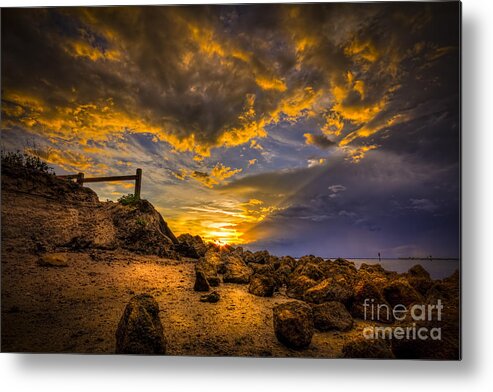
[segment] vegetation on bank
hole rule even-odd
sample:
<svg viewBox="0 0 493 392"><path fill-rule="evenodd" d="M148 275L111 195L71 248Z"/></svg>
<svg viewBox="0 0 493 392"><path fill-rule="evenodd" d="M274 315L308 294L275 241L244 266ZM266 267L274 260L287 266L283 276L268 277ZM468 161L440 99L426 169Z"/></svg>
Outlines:
<svg viewBox="0 0 493 392"><path fill-rule="evenodd" d="M118 203L119 203L125 206L133 206L139 203L140 199L138 198L133 194L126 194L128 195L121 196L121 197L117 199Z"/></svg>
<svg viewBox="0 0 493 392"><path fill-rule="evenodd" d="M14 152L10 151L6 151L2 150L0 154L1 154L1 162L2 166L7 165L9 166L22 168L33 171L50 174L54 174L53 168L51 167L38 156L34 154L26 152L22 152L18 150Z"/></svg>

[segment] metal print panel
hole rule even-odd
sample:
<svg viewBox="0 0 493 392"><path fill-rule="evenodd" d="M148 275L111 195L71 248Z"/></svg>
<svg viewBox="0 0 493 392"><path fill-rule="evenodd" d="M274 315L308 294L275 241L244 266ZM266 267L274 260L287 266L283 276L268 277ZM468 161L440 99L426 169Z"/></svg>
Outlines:
<svg viewBox="0 0 493 392"><path fill-rule="evenodd" d="M364 3L40 8L9 8L1 11L1 145L1 257L1 349L5 352L26 352L268 357L460 359L460 2Z"/></svg>

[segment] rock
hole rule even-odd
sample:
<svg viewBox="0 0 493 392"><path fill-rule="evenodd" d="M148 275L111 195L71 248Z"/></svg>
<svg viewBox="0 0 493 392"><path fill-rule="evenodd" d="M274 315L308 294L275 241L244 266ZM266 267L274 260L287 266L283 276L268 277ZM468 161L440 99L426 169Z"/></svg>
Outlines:
<svg viewBox="0 0 493 392"><path fill-rule="evenodd" d="M431 359L454 360L460 359L460 333L459 312L454 310L447 309L446 304L444 308L445 314L441 321L434 320L430 321L422 321L406 320L405 322L397 324L394 328L400 327L405 331L407 328L419 330L425 327L427 339L425 340L406 336L402 339L392 339L392 349L396 357L400 359ZM440 335L438 340L432 339L428 336L433 329L437 330L440 329Z"/></svg>
<svg viewBox="0 0 493 392"><path fill-rule="evenodd" d="M239 246L235 248L234 248L232 252L233 253L237 255L238 256L243 259L244 250L243 247Z"/></svg>
<svg viewBox="0 0 493 392"><path fill-rule="evenodd" d="M427 279L431 279L430 275L420 264L416 264L418 265L415 265L408 270L408 274L412 276L418 277L422 277Z"/></svg>
<svg viewBox="0 0 493 392"><path fill-rule="evenodd" d="M250 279L249 289L248 290L251 294L262 297L271 297L273 294L276 286L276 282L272 275L254 274Z"/></svg>
<svg viewBox="0 0 493 392"><path fill-rule="evenodd" d="M343 346L342 351L342 358L370 358L387 359L391 359L395 358L395 357L389 345L385 340L377 339L371 339L360 338L350 341Z"/></svg>
<svg viewBox="0 0 493 392"><path fill-rule="evenodd" d="M200 297L200 301L202 302L217 303L220 299L220 294L215 291L214 291L209 294L203 295Z"/></svg>
<svg viewBox="0 0 493 392"><path fill-rule="evenodd" d="M163 328L159 316L159 308L158 304L154 298L147 294L142 294L133 297L126 306L123 314L120 320L116 333L116 354L166 354L166 341L164 337Z"/></svg>
<svg viewBox="0 0 493 392"><path fill-rule="evenodd" d="M228 283L232 283L245 284L249 283L250 279L250 275L252 274L252 269L245 264L242 259L235 255L229 255L225 258L223 282Z"/></svg>
<svg viewBox="0 0 493 392"><path fill-rule="evenodd" d="M175 245L176 251L185 257L194 258L199 258L205 256L207 250L207 246L199 235L193 236L189 234L183 234L177 237L179 243Z"/></svg>
<svg viewBox="0 0 493 392"><path fill-rule="evenodd" d="M254 262L261 264L265 264L269 262L270 258L270 255L268 251L264 250L262 251L258 251L254 253Z"/></svg>
<svg viewBox="0 0 493 392"><path fill-rule="evenodd" d="M318 304L331 301L337 301L342 303L349 307L354 296L354 292L351 286L347 282L342 279L338 280L335 278L327 278L307 290L304 295L304 301L310 302Z"/></svg>
<svg viewBox="0 0 493 392"><path fill-rule="evenodd" d="M309 262L300 265L294 270L293 274L298 275L302 275L306 276L315 281L318 281L324 278L324 274L323 273L317 265L313 262Z"/></svg>
<svg viewBox="0 0 493 392"><path fill-rule="evenodd" d="M430 315L426 315L426 320L416 320L409 316L397 325L402 328L415 327L416 329L425 328L430 336L426 340L410 338L406 337L392 342L392 348L394 353L397 358L408 359L440 359L455 360L460 359L460 300L459 275L457 270L451 277L435 282L428 292L427 298L420 304L433 305L437 306L440 300L441 310L440 320L438 320L438 314L436 306ZM438 339L431 338L431 332L434 328L436 333L439 328L440 334Z"/></svg>
<svg viewBox="0 0 493 392"><path fill-rule="evenodd" d="M275 270L274 269L272 265L268 264L261 264L255 263L251 263L247 265L251 268L252 268L253 272L257 274L273 274Z"/></svg>
<svg viewBox="0 0 493 392"><path fill-rule="evenodd" d="M416 303L422 303L423 300L420 294L410 285L406 279L402 277L391 281L383 288L383 293L385 298L390 305L393 306L400 304L407 306Z"/></svg>
<svg viewBox="0 0 493 392"><path fill-rule="evenodd" d="M307 263L310 262L317 264L324 260L322 259L324 258L313 256L315 255L305 255L298 259L296 266L297 265L302 265Z"/></svg>
<svg viewBox="0 0 493 392"><path fill-rule="evenodd" d="M196 270L196 278L194 286L194 291L205 292L210 290L210 286L208 281L203 271L199 270Z"/></svg>
<svg viewBox="0 0 493 392"><path fill-rule="evenodd" d="M274 328L277 339L283 344L290 348L297 349L305 348L309 346L314 333L313 316L312 310L307 304L297 301L293 301L279 305L273 308L273 316Z"/></svg>
<svg viewBox="0 0 493 392"><path fill-rule="evenodd" d="M277 270L281 264L281 258L277 257L278 256L271 255L269 259L268 264L270 266L275 270Z"/></svg>
<svg viewBox="0 0 493 392"><path fill-rule="evenodd" d="M68 267L68 259L67 254L63 253L53 253L49 254L45 254L41 256L38 260L38 265L45 267L52 267L59 268Z"/></svg>
<svg viewBox="0 0 493 392"><path fill-rule="evenodd" d="M219 270L223 268L225 262L224 261L220 252L218 252L212 249L209 249L204 257L205 261L213 266L218 273L224 273Z"/></svg>
<svg viewBox="0 0 493 392"><path fill-rule="evenodd" d="M350 283L356 278L358 272L353 262L340 258L332 261L323 260L318 264L323 273L325 277L334 277L341 276Z"/></svg>
<svg viewBox="0 0 493 392"><path fill-rule="evenodd" d="M315 281L304 275L298 275L300 276L294 275L296 276L290 276L287 285L287 289L286 294L288 297L303 300L305 295L306 290L316 285L316 281Z"/></svg>
<svg viewBox="0 0 493 392"><path fill-rule="evenodd" d="M450 303L459 303L460 289L459 273L457 269L450 277L434 282L432 286L427 293L427 302L431 303L435 303L439 299L446 301Z"/></svg>
<svg viewBox="0 0 493 392"><path fill-rule="evenodd" d="M155 209L151 203L146 200L140 200L130 205L124 205L120 203L112 204L105 204L104 208L108 211L112 218L115 238L110 241L104 246L111 247L118 247L141 254L151 254L169 258L179 259L179 254L175 251L175 246L180 246L178 241L160 214Z"/></svg>
<svg viewBox="0 0 493 392"><path fill-rule="evenodd" d="M394 320L390 306L383 296L380 290L376 287L372 281L363 278L359 278L354 285L354 295L351 307L351 313L353 317L371 321L377 321L385 323L392 323ZM375 309L377 309L372 316L370 306L366 306L366 313L365 310L365 300L368 305L374 305ZM378 310L380 305L382 310ZM389 308L388 312L384 311Z"/></svg>
<svg viewBox="0 0 493 392"><path fill-rule="evenodd" d="M255 262L255 256L251 251L247 250L245 252L244 250L242 257L244 262L248 264L254 262Z"/></svg>
<svg viewBox="0 0 493 392"><path fill-rule="evenodd" d="M379 264L372 264L362 263L359 269L361 271L365 271L369 273L371 273L385 275L387 271Z"/></svg>
<svg viewBox="0 0 493 392"><path fill-rule="evenodd" d="M417 291L422 295L426 295L426 294L433 284L432 280L429 273L419 264L412 267L405 275L410 285Z"/></svg>
<svg viewBox="0 0 493 392"><path fill-rule="evenodd" d="M351 329L353 325L353 320L350 314L342 303L333 301L314 306L313 309L312 307L315 328L321 331L337 330L342 331L347 331Z"/></svg>
<svg viewBox="0 0 493 392"><path fill-rule="evenodd" d="M363 263L360 267L357 274L357 278L364 279L371 282L377 289L381 291L390 281L396 279L399 275L395 272L391 271L387 271L379 264L367 264Z"/></svg>
<svg viewBox="0 0 493 392"><path fill-rule="evenodd" d="M291 272L294 268L296 264L296 260L292 257L290 256L285 256L281 257L278 268L285 266L288 266L291 270Z"/></svg>
<svg viewBox="0 0 493 392"><path fill-rule="evenodd" d="M202 271L205 276L208 282L211 287L217 287L220 283L220 279L217 272L217 268L215 264L212 264L216 261L211 262L211 257L206 258L202 258L196 263L195 267L195 271ZM218 256L215 257L219 260Z"/></svg>
<svg viewBox="0 0 493 392"><path fill-rule="evenodd" d="M277 283L278 286L280 287L287 284L289 280L290 275L292 271L291 267L287 264L282 264L275 272L275 276Z"/></svg>

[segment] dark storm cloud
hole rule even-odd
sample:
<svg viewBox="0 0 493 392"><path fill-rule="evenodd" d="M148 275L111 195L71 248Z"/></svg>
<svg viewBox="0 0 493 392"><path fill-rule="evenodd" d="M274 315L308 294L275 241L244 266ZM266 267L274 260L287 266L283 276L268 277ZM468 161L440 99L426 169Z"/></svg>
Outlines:
<svg viewBox="0 0 493 392"><path fill-rule="evenodd" d="M430 19L442 17L444 7L428 6L330 5L184 7L134 7L4 10L2 27L4 102L15 107L5 112L7 119L15 119L16 107L23 107L24 124L34 124L49 135L68 132L76 126L82 128L86 119L73 123L66 113L79 112L82 105L84 115L100 119L100 130L79 135L83 141L125 128L140 133L146 128L181 151L189 150L208 156L210 148L219 145L233 146L266 135L264 127L281 116L293 119L306 115L319 117L323 131L336 134L343 145L414 116L407 107L423 101L423 95L406 93L405 103L398 95L398 90L416 87L416 80L410 80L406 65L421 68L417 90L434 79L422 75L447 52L445 34L431 27ZM323 149L330 143L318 135L311 138ZM123 115L129 118L120 123L112 119ZM103 111L109 99L113 105Z"/></svg>

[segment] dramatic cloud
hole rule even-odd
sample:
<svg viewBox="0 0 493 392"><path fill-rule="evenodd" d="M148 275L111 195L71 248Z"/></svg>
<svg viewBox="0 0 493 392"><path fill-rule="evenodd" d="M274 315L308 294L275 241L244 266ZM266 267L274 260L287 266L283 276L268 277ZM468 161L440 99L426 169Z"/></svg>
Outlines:
<svg viewBox="0 0 493 392"><path fill-rule="evenodd" d="M314 135L309 133L305 133L304 136L306 140L306 143L309 144L314 145L320 148L324 149L337 145L337 144L328 138L324 135Z"/></svg>
<svg viewBox="0 0 493 392"><path fill-rule="evenodd" d="M455 255L457 239L446 226L459 213L453 178L459 175L459 55L458 3L429 3L381 4L230 5L210 6L30 8L2 10L2 144L6 149L35 149L60 172L83 172L93 175L129 174L139 167L144 170L143 192L154 201L176 232L193 232L211 239L281 248L288 241L295 253L314 253L330 237L339 248L357 245L363 255L383 246ZM103 200L129 190L122 184L94 185ZM430 218L438 239L430 246L423 214ZM407 221L376 218L397 212L406 214ZM416 218L422 231L391 229L411 225ZM368 201L374 186L379 189L375 203ZM324 187L314 192L308 191L316 184Z"/></svg>

